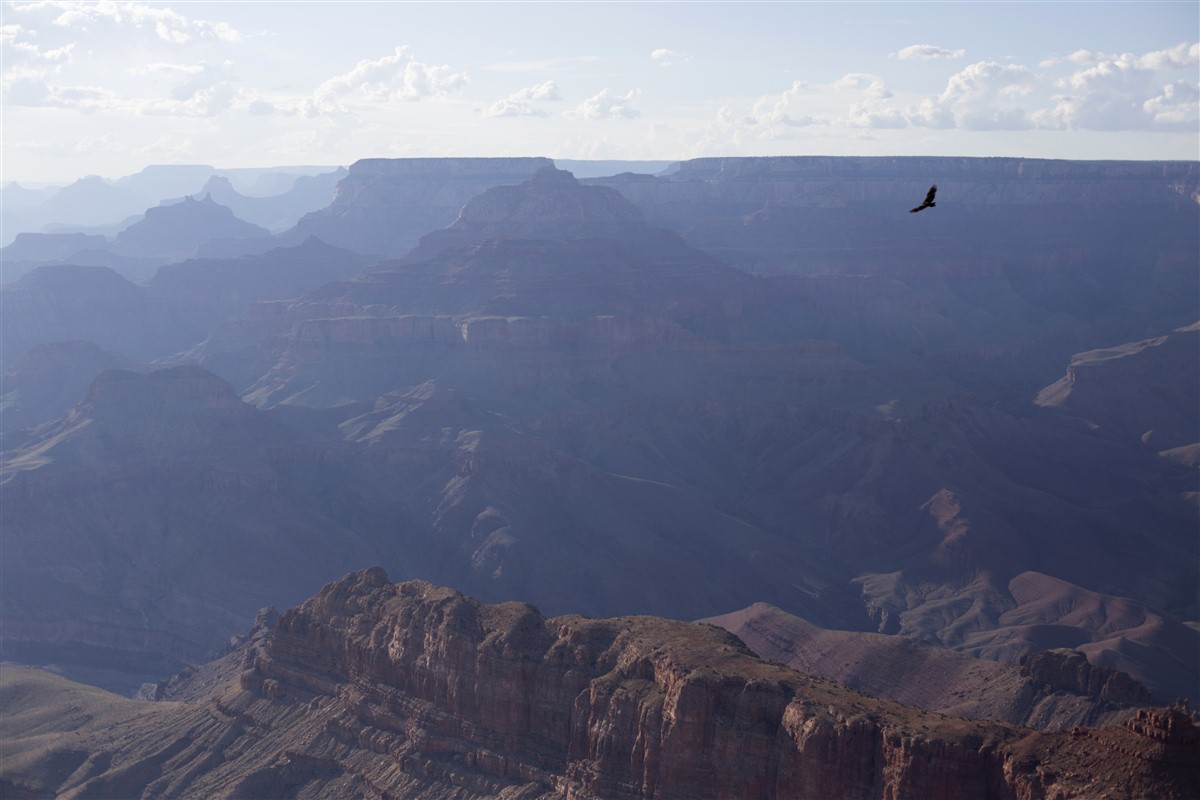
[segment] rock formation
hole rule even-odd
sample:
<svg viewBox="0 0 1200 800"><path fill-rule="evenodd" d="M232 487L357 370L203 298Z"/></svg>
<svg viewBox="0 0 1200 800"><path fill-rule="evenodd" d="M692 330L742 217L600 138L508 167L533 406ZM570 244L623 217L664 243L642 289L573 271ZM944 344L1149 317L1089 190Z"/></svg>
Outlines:
<svg viewBox="0 0 1200 800"><path fill-rule="evenodd" d="M118 354L106 351L90 341L56 341L36 346L15 363L3 377L4 394L0 396L0 432L28 428L59 418L84 397L87 388L98 375L109 369L131 370L135 365Z"/></svg>
<svg viewBox="0 0 1200 800"><path fill-rule="evenodd" d="M888 702L757 659L737 638L714 627L642 617L597 620L574 616L546 618L524 603L485 605L421 581L391 585L381 569L353 573L281 617L273 629L244 649L241 677L196 703L147 704L102 697L20 670L0 684L8 740L0 777L9 792L56 793L63 797L242 797L607 798L880 798L1191 797L1200 789L1194 749L1200 737L1191 716L1177 709L1142 710L1122 726L1045 734L1004 725L966 722ZM35 736L49 728L65 731L47 744Z"/></svg>
<svg viewBox="0 0 1200 800"><path fill-rule="evenodd" d="M251 598L204 587L223 584L224 561L200 557L207 537L266 531L280 517L306 542L351 540L399 577L428 579L491 601L520 598L552 613L652 613L686 619L723 614L761 600L826 628L897 635L1013 665L1038 651L1066 647L1084 652L1093 666L1124 671L1162 698L1195 693L1196 604L1195 470L1084 416L1032 403L1078 353L1159 336L1196 319L1193 167L972 160L767 160L696 162L666 179L630 176L596 185L551 168L545 160L360 161L342 183L334 206L307 219L339 244L415 249L294 297L266 294L292 260L321 277L336 271L339 256L293 250L222 265L200 261L164 271L158 288L135 294L167 327L138 324L139 307L93 326L93 293L72 294L66 280L38 296L5 293L5 354L58 338L85 338L139 361L201 362L256 408L224 408L221 425L194 421L148 438L116 426L136 446L136 458L83 439L105 425L66 420L4 442L10 459L33 494L14 533L32 553L63 530L76 568L54 577L65 599L79 583L99 616L136 621L150 594L96 593L86 558L117 564L79 545L101 508L122 525L102 529L119 554L145 551L136 579L177 586L179 606L214 604L225 631L205 630L208 651L250 621ZM829 256L828 267L773 276L747 274L696 247L701 236L728 228L726 258L805 251L793 234L804 226ZM156 562L157 533L195 518L188 560ZM183 442L202 473L171 483L171 469L153 469L156 440L166 449ZM920 190L939 180L939 214L908 215L915 178ZM128 380L126 402L139 413L164 398L154 383ZM270 546L239 553L242 575L274 569ZM252 606L291 603L300 587L280 580ZM906 233L886 247L892 192ZM1109 181L1136 207L1120 229ZM74 496L53 488L63 473L72 475ZM73 458L100 452L86 469L70 470ZM782 222L742 219L789 209ZM140 464L136 488L123 472ZM1012 229L1030 238L1006 246Z"/></svg>
<svg viewBox="0 0 1200 800"><path fill-rule="evenodd" d="M1060 408L1114 435L1139 440L1157 451L1200 446L1200 417L1195 413L1200 404L1200 321L1159 337L1078 354L1072 358L1064 377L1042 390L1036 398L1039 406Z"/></svg>
<svg viewBox="0 0 1200 800"><path fill-rule="evenodd" d="M202 244L214 239L252 239L267 236L270 232L262 227L238 219L229 208L217 204L209 194L202 199L185 198L182 202L147 209L143 219L123 230L114 238L113 249L122 254L146 257L157 257L167 260L188 256Z"/></svg>
<svg viewBox="0 0 1200 800"><path fill-rule="evenodd" d="M1042 729L1064 730L1083 725L1116 724L1129 717L1132 709L1157 703L1151 692L1124 673L1091 665L1081 652L1063 649L1037 652L1022 659L1020 665L968 657L913 639L875 633L828 630L760 602L741 611L704 620L733 632L763 659L780 662L799 671L842 683L868 694L962 718L1000 721Z"/></svg>
<svg viewBox="0 0 1200 800"><path fill-rule="evenodd" d="M4 559L0 559L2 640L3 659L58 664L70 674L125 691L191 663L207 659L268 600L289 596L294 603L339 572L379 560L376 550L338 520L339 465L326 462L318 424L258 411L242 402L225 381L197 367L176 367L144 374L107 370L92 383L85 398L61 419L40 426L7 450L0 476L0 501L4 506Z"/></svg>
<svg viewBox="0 0 1200 800"><path fill-rule="evenodd" d="M430 159L363 159L350 166L348 175L338 184L333 201L327 208L305 215L286 236L288 241L298 241L313 235L331 244L361 253L382 256L401 255L418 242L420 236L451 224L468 200L492 187L523 183L540 167L552 166L553 162L544 158L434 158Z"/></svg>
<svg viewBox="0 0 1200 800"><path fill-rule="evenodd" d="M56 265L38 267L17 281L0 287L0 301L4 312L0 324L0 369L7 370L35 346L57 341L88 341L135 361L145 362L181 349L190 343L188 335L178 329L165 309L148 297L145 291L107 267Z"/></svg>

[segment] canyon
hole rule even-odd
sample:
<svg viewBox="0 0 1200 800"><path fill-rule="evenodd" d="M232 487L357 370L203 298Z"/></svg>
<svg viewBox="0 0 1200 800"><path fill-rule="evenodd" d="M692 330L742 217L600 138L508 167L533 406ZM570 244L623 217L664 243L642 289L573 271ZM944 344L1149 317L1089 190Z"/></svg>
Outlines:
<svg viewBox="0 0 1200 800"><path fill-rule="evenodd" d="M229 227L203 241L174 237L196 219L227 219L219 180L207 197L163 207L118 234L154 270L131 280L123 263L61 263L81 240L55 241L53 257L1 287L0 500L5 510L0 656L129 694L149 683L164 704L102 703L130 726L130 749L108 755L23 786L88 796L128 786L151 794L212 769L211 797L291 782L295 795L429 790L428 796L702 796L719 785L676 739L659 699L722 715L755 697L732 722L775 789L738 784L750 796L818 796L835 785L847 796L998 796L1091 796L1119 773L1080 759L1100 745L1147 756L1130 778L1186 797L1189 778L1168 752L1193 730L1176 698L1200 701L1196 460L1200 387L1198 167L1184 162L1051 162L1022 159L697 159L660 172L583 178L536 159L364 159L346 170L329 205L276 232ZM519 626L437 631L439 666L376 667L397 654L375 641L430 603ZM522 701L424 693L454 673L453 652L486 652L490 635L526 677L488 673ZM315 734L320 747L288 745L291 763L237 762L222 773L212 752L255 730L279 747ZM221 662L238 668L199 667L243 635L262 606L290 607L350 572ZM799 731L812 729L828 755L881 771L815 779ZM178 724L206 731L161 759L143 749ZM548 653L573 653L569 678L538 672ZM906 212L935 179L939 206L918 216ZM101 749L102 732L83 733L73 752ZM742 639L666 619L713 621ZM188 245L155 255L160 235ZM611 761L640 747L639 767ZM660 669L650 651L678 647ZM201 691L186 675L218 675ZM920 773L931 762L959 771Z"/></svg>

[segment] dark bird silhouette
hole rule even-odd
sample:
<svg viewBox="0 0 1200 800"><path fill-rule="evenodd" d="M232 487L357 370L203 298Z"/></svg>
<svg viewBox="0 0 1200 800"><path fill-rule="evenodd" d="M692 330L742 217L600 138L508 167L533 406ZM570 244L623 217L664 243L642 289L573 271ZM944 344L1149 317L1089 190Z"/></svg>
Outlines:
<svg viewBox="0 0 1200 800"><path fill-rule="evenodd" d="M915 213L927 208L935 207L934 199L936 194L937 188L936 184L930 187L922 203L918 206L910 209L910 213Z"/></svg>

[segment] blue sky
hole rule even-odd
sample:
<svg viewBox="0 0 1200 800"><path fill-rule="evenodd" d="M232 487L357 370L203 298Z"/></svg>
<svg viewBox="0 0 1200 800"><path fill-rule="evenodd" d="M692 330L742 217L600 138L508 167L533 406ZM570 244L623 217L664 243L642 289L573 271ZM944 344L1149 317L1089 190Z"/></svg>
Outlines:
<svg viewBox="0 0 1200 800"><path fill-rule="evenodd" d="M953 155L1104 159L1197 159L1200 155L1200 2L718 3L72 2L1 3L3 182L68 181L90 173L114 178L157 163L205 163L220 167L350 163L364 157L541 155L562 158L671 160L716 155Z"/></svg>

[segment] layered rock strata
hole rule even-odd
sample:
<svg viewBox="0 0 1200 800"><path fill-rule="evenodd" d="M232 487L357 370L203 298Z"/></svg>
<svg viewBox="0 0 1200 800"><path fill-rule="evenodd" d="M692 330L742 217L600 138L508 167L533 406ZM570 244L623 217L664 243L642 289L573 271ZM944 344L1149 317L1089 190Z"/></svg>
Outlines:
<svg viewBox="0 0 1200 800"><path fill-rule="evenodd" d="M5 762L0 777L15 792L59 792L59 797L199 797L542 798L623 800L627 798L977 798L1190 797L1200 789L1194 753L1198 731L1186 711L1144 710L1121 726L1044 735L1005 725L966 722L872 698L755 658L737 638L714 627L641 617L595 620L573 616L546 619L525 603L486 605L423 582L392 584L380 568L351 574L280 618L274 630L242 656L248 668L235 685L201 703L105 707L106 738L99 740L86 722L56 744L58 752L28 754L29 701L11 690L0 694L14 714L9 746L22 757Z"/></svg>

